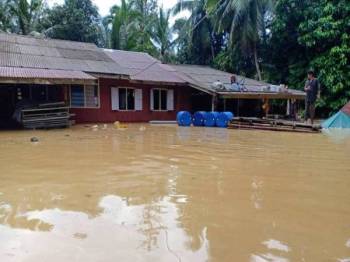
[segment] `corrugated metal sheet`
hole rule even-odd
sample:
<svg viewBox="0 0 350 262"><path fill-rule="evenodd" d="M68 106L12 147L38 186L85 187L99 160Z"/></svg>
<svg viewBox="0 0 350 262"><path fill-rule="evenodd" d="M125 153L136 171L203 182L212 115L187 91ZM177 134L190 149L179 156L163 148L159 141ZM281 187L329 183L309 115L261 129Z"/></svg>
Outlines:
<svg viewBox="0 0 350 262"><path fill-rule="evenodd" d="M21 68L15 67L0 67L0 78L7 78L16 79L18 78L23 79L61 79L84 80L97 80L94 77L83 72L79 71L54 70L42 69Z"/></svg>
<svg viewBox="0 0 350 262"><path fill-rule="evenodd" d="M179 72L187 76L190 82L192 80L195 85L199 83L204 87L212 90L212 84L217 81L219 81L225 85L231 85L231 78L232 74L214 69L209 67L193 65L173 65L174 68ZM252 90L249 91L257 91L262 90L262 88L271 85L264 82L261 82L251 79L236 75L237 81L240 83L244 83L245 87Z"/></svg>
<svg viewBox="0 0 350 262"><path fill-rule="evenodd" d="M181 84L185 84L186 82L185 80L178 76L178 74L169 68L161 64L156 62L145 69L143 69L131 76L131 79L139 81L148 81L161 82L172 83Z"/></svg>
<svg viewBox="0 0 350 262"><path fill-rule="evenodd" d="M127 75L124 69L116 63L100 49L95 44L47 39L41 39L30 37L11 34L0 33L0 66L7 67L20 67L46 69L63 70L71 70L95 73L122 75Z"/></svg>
<svg viewBox="0 0 350 262"><path fill-rule="evenodd" d="M181 74L182 78L187 80L187 82L195 86L199 86L211 92L217 91L212 87L213 83L219 81L226 86L231 86L231 78L232 74L214 69L209 67L204 66L192 65L171 65L177 72ZM244 76L235 75L238 82L242 84L246 88L248 93L262 93L266 92L267 87L271 86L271 84L243 77ZM297 90L289 89L287 93L298 95L304 95L305 93ZM268 92L273 93L273 90Z"/></svg>
<svg viewBox="0 0 350 262"><path fill-rule="evenodd" d="M134 52L115 50L105 50L105 53L117 63L125 69L130 76L131 80L138 81L154 82L163 83L182 84L186 84L186 81L178 75L178 74L174 69L167 65L162 64L161 62L156 59L145 53L138 52Z"/></svg>

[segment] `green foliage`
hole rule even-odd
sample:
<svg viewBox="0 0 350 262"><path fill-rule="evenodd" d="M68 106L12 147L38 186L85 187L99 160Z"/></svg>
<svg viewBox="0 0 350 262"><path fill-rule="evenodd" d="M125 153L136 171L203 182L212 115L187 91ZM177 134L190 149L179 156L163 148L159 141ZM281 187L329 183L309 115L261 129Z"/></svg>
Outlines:
<svg viewBox="0 0 350 262"><path fill-rule="evenodd" d="M146 52L152 55L158 55L156 48L152 41L154 38L154 32L157 21L157 7L156 0L122 0L120 6L115 6L111 9L110 14L104 20L106 31L107 39L109 39L107 46L114 49L128 50Z"/></svg>
<svg viewBox="0 0 350 262"><path fill-rule="evenodd" d="M8 31L26 35L33 33L40 30L40 20L43 15L43 9L44 5L42 0L5 0L0 2L0 29L4 31Z"/></svg>
<svg viewBox="0 0 350 262"><path fill-rule="evenodd" d="M276 2L275 16L271 27L272 35L269 44L270 50L266 59L273 66L269 68L269 81L278 81L286 83L295 88L302 88L304 84L307 70L312 69L317 73L322 85L322 99L317 104L324 117L340 109L350 98L350 69L349 65L350 49L350 6L346 0L329 1L325 0L318 1L302 0L280 0Z"/></svg>
<svg viewBox="0 0 350 262"><path fill-rule="evenodd" d="M121 7L117 6L111 10L112 21L111 19L112 28L110 37L111 39L111 48L116 49L123 49L123 50L132 48L130 41L130 30L133 25L132 22L133 17L137 15L133 12L131 4L123 0L121 2Z"/></svg>
<svg viewBox="0 0 350 262"><path fill-rule="evenodd" d="M50 37L58 39L62 39L75 41L90 42L94 43L100 46L104 46L102 35L102 29L100 23L100 19L97 8L92 4L91 0L66 0L63 6L55 6L49 11L45 26L46 28L45 33Z"/></svg>
<svg viewBox="0 0 350 262"><path fill-rule="evenodd" d="M179 36L177 43L179 58L179 62L191 64L211 64L216 56L221 50L221 45L222 35L215 34L214 29L213 22L210 18L207 12L205 0L193 0L183 1L179 0L173 9L173 14L177 14L186 9L192 13L185 23L183 23L182 28L178 28L179 24L177 24L175 29Z"/></svg>
<svg viewBox="0 0 350 262"><path fill-rule="evenodd" d="M173 48L172 33L169 20L170 18L170 11L166 11L161 8L160 7L159 12L155 25L154 32L153 36L154 40L157 44L159 52L159 56L162 62L170 62L172 59Z"/></svg>
<svg viewBox="0 0 350 262"><path fill-rule="evenodd" d="M319 73L319 78L323 85L323 98L320 103L320 106L327 111L336 111L346 103L350 98L350 14L350 6L348 1L344 0L331 1L321 0L311 4L306 15L306 19L299 25L300 31L299 43L306 47L307 52L311 54L310 57L309 66Z"/></svg>
<svg viewBox="0 0 350 262"><path fill-rule="evenodd" d="M257 77L261 80L262 77L259 62L258 47L260 40L260 35L266 34L264 24L266 14L272 9L272 5L271 1L265 0L252 0L248 1L244 0L218 0L216 1L212 0L208 2L208 7L215 15L215 21L217 30L227 32L229 36L229 44L231 48L241 52L246 58L250 57L253 59L256 70Z"/></svg>
<svg viewBox="0 0 350 262"><path fill-rule="evenodd" d="M229 72L237 74L244 76L249 77L255 74L256 72L255 66L252 58L248 58L245 56L240 51L238 46L233 47L235 48L229 48L220 52L215 58L214 61L213 66L218 69L220 70Z"/></svg>
<svg viewBox="0 0 350 262"><path fill-rule="evenodd" d="M13 24L11 22L11 18L9 4L9 0L0 1L0 31L8 32L9 31L13 31L12 26L13 28Z"/></svg>

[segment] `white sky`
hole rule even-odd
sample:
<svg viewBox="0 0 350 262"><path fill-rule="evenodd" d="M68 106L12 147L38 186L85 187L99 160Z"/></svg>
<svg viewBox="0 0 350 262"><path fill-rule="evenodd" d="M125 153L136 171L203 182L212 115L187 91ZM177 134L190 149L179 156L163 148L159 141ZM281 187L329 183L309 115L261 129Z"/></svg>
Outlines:
<svg viewBox="0 0 350 262"><path fill-rule="evenodd" d="M92 1L99 9L101 16L104 16L108 14L111 7L112 6L116 4L120 4L120 0L92 0ZM178 0L158 0L159 7L160 6L162 6L167 9L173 7L177 1ZM61 4L65 1L63 0L45 0L48 2L49 6L53 6L55 3L60 4Z"/></svg>

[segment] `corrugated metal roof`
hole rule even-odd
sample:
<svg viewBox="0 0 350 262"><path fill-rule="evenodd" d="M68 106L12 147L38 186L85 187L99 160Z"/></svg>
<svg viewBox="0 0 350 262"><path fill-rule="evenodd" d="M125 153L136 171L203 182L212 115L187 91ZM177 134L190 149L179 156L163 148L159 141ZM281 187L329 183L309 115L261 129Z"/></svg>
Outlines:
<svg viewBox="0 0 350 262"><path fill-rule="evenodd" d="M350 100L342 109L341 111L345 113L350 116Z"/></svg>
<svg viewBox="0 0 350 262"><path fill-rule="evenodd" d="M127 75L124 69L116 63L100 49L94 44L69 41L36 38L11 34L0 33L0 66L5 67L17 67L66 70L73 70L94 73L123 75Z"/></svg>
<svg viewBox="0 0 350 262"><path fill-rule="evenodd" d="M185 84L187 83L171 66L163 64L158 60L145 53L116 50L105 49L105 54L106 54L122 67L125 69L130 76L131 80L138 81L155 82L162 83Z"/></svg>
<svg viewBox="0 0 350 262"><path fill-rule="evenodd" d="M204 88L210 92L218 92L213 87L213 83L219 81L226 86L231 86L231 78L232 74L211 68L206 66L190 65L171 65L177 72L181 74L181 77L194 86L198 86ZM277 91L266 91L267 87L271 86L271 84L237 75L235 75L238 82L247 89L247 93L277 93ZM291 89L287 89L286 93L302 96L306 94L301 91ZM225 92L225 94L234 93L233 91L229 92Z"/></svg>
<svg viewBox="0 0 350 262"><path fill-rule="evenodd" d="M94 77L83 72L79 71L73 71L45 69L22 68L18 67L0 67L0 82L1 78L12 79L18 79L16 78L25 79L59 79L80 80L97 80Z"/></svg>
<svg viewBox="0 0 350 262"><path fill-rule="evenodd" d="M177 71L185 75L190 82L195 85L199 84L204 87L212 91L215 91L212 87L213 83L219 81L225 85L231 85L231 78L232 74L211 68L206 66L190 65L172 65ZM243 85L252 91L258 91L264 87L269 86L269 84L240 76L236 75L237 81L245 84Z"/></svg>

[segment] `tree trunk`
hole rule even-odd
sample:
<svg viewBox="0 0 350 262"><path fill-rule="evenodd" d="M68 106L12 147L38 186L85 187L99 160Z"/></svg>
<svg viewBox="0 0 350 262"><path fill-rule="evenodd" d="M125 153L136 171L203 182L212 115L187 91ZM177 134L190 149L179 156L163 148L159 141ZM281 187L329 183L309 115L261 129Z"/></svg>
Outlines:
<svg viewBox="0 0 350 262"><path fill-rule="evenodd" d="M254 58L256 69L257 74L258 76L258 80L261 81L262 79L261 73L259 65L258 56L256 44L255 42L254 47Z"/></svg>
<svg viewBox="0 0 350 262"><path fill-rule="evenodd" d="M210 41L210 45L211 51L212 61L214 61L215 57L215 49L214 45L215 41L213 34L213 31L209 22L207 18L206 21L209 29Z"/></svg>

